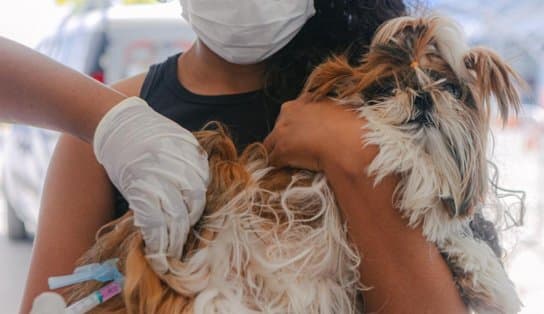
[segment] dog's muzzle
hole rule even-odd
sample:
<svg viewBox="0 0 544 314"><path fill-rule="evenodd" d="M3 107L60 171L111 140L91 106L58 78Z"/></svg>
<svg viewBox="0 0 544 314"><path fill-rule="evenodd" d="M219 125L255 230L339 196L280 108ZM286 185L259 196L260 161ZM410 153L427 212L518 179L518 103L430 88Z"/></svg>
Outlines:
<svg viewBox="0 0 544 314"><path fill-rule="evenodd" d="M418 111L417 117L408 122L415 123L426 126L434 126L434 122L432 120L430 116L433 102L432 96L427 92L418 92L414 100L414 105Z"/></svg>

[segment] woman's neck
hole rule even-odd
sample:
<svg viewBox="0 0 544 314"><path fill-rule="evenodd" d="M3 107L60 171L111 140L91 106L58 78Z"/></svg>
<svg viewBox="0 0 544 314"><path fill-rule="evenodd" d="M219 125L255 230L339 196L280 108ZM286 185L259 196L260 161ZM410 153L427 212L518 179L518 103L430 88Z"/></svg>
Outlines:
<svg viewBox="0 0 544 314"><path fill-rule="evenodd" d="M198 39L188 50L179 57L178 62L178 79L185 88L196 94L207 95L222 95L243 93L262 89L264 84L263 81L265 65L261 63L249 65L240 65L231 63L218 56Z"/></svg>

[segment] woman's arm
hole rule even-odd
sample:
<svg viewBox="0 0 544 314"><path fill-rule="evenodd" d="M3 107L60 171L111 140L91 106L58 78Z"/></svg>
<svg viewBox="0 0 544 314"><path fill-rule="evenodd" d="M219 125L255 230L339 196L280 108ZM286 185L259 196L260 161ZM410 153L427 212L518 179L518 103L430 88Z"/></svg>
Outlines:
<svg viewBox="0 0 544 314"><path fill-rule="evenodd" d="M68 274L72 272L77 258L93 244L97 230L103 225L112 219L114 208L112 187L102 166L97 162L93 152L92 146L77 138L67 135L62 135L57 145L49 167L42 197L37 233L34 244L30 267L20 313L29 313L33 299L42 292L48 290L47 282L48 276ZM144 76L139 76L113 85L117 90L129 96L138 94Z"/></svg>
<svg viewBox="0 0 544 314"><path fill-rule="evenodd" d="M347 111L336 104L329 101L318 103L305 103L303 99L285 104L273 132L265 142L271 153L271 160L278 165L287 165L315 170L324 171L335 194L348 224L349 234L362 256L360 268L362 284L374 288L364 292L367 312L379 311L383 313L465 313L467 310L461 300L448 267L435 246L427 242L419 228L413 229L409 228L397 209L392 206L392 197L397 181L394 177L385 178L377 187L373 185L374 179L366 176L365 169L377 154L377 147L369 146L362 148L361 139L363 120L357 118L355 113Z"/></svg>
<svg viewBox="0 0 544 314"><path fill-rule="evenodd" d="M49 166L42 196L37 230L21 309L21 313L28 313L34 298L42 292L49 290L47 280L50 276L67 274L72 272L77 258L93 245L96 232L103 225L112 219L114 209L111 185L104 170L97 162L90 146L86 143L74 137L64 134L59 140Z"/></svg>
<svg viewBox="0 0 544 314"><path fill-rule="evenodd" d="M41 54L7 39L0 37L0 121L7 122L29 124L40 127L53 129L73 134L88 142L92 141L95 129L101 119L108 110L126 97L88 77L83 75L60 64Z"/></svg>
<svg viewBox="0 0 544 314"><path fill-rule="evenodd" d="M380 313L467 313L466 309L455 286L451 273L444 260L435 246L424 238L421 228L412 229L407 226L407 222L392 205L392 196L398 179L388 176L381 183L374 187L372 178L365 177L361 171L348 170L334 161L324 161L325 173L341 207L348 224L349 234L361 253L362 257L360 268L362 283L374 288L364 293L367 312L380 311Z"/></svg>

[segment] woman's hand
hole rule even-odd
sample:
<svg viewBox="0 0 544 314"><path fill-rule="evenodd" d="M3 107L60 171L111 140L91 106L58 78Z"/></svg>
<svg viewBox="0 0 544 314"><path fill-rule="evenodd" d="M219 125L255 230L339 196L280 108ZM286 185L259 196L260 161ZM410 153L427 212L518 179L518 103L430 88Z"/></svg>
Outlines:
<svg viewBox="0 0 544 314"><path fill-rule="evenodd" d="M363 150L362 138L364 130L365 119L359 118L356 112L329 99L316 102L309 101L308 96L303 95L297 99L283 104L276 124L270 135L265 139L264 144L270 153L271 163L276 166L288 166L316 171L327 171L331 166L359 176L377 154L377 147L367 146Z"/></svg>
<svg viewBox="0 0 544 314"><path fill-rule="evenodd" d="M74 135L88 142L92 141L94 131L102 116L113 106L127 97L91 78L65 66L31 49L0 36L0 121L5 122L27 124L51 129Z"/></svg>
<svg viewBox="0 0 544 314"><path fill-rule="evenodd" d="M324 172L347 222L350 238L363 256L360 266L361 284L373 288L363 292L367 312L394 313L467 313L455 286L451 273L436 247L424 238L421 227L411 229L391 202L399 179L394 176L388 176L375 186L373 178L369 178L365 170L377 154L379 147L368 145L363 147L362 138L365 134L365 120L358 117L357 113L330 100L311 102L304 97L284 104L274 130L265 141L272 163L277 166L290 166Z"/></svg>

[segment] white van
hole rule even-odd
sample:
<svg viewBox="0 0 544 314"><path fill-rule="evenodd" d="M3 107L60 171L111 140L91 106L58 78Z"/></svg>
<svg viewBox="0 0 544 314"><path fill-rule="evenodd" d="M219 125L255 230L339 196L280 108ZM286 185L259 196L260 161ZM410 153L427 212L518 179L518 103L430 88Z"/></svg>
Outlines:
<svg viewBox="0 0 544 314"><path fill-rule="evenodd" d="M146 71L149 65L163 60L170 55L187 49L196 37L188 25L181 17L181 10L177 2L163 4L96 6L89 6L82 11L72 12L60 25L56 33L42 41L38 46L37 50L66 65L108 84L127 77ZM55 132L21 125L14 125L5 141L5 153L2 177L2 186L5 197L8 219L8 234L11 239L22 239L35 235L42 189L48 164L59 134Z"/></svg>

